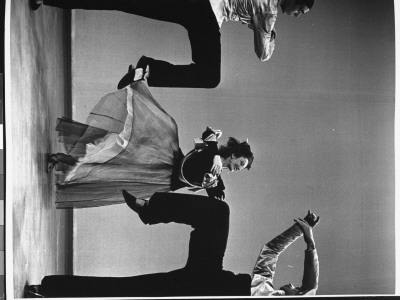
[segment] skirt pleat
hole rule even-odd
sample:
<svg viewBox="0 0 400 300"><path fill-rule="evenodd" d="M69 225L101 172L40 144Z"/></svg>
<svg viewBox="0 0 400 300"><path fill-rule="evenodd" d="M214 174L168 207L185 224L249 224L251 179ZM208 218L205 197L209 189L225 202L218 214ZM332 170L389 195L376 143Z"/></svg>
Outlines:
<svg viewBox="0 0 400 300"><path fill-rule="evenodd" d="M115 204L124 203L121 191L125 189L137 197L148 198L155 192L166 192L171 190L171 182L173 174L182 156L179 148L178 129L175 121L158 103L151 95L146 85L141 81L126 88L107 95L101 99L91 112L85 124L64 118L60 118L56 128L60 140L64 145L68 153L78 160L77 164L68 170L64 180L57 184L57 197L56 204L57 208L75 208L94 207Z"/></svg>

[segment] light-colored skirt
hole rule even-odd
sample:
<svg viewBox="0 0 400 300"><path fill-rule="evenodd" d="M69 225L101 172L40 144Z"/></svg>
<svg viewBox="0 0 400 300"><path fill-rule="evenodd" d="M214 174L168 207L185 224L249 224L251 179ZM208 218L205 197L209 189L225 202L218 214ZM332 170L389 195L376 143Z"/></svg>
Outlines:
<svg viewBox="0 0 400 300"><path fill-rule="evenodd" d="M172 175L181 158L179 149L178 130L175 120L160 106L150 93L145 83L139 82L126 88L107 95L101 99L91 112L85 124L63 118L58 121L57 129L60 139L65 145L67 153L78 159L78 163L68 171L64 179L57 184L57 197L56 204L57 208L82 208L124 203L121 191L125 189L137 197L148 198L155 192L166 192L171 190L171 181Z"/></svg>

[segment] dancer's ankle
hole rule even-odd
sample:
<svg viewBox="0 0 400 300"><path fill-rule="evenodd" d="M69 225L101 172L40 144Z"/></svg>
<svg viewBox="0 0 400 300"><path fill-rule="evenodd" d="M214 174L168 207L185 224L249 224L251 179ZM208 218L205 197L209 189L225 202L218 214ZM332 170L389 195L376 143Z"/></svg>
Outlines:
<svg viewBox="0 0 400 300"><path fill-rule="evenodd" d="M148 202L148 200L140 199L142 198L136 198L135 203L134 205L139 208L141 208L145 206L147 206Z"/></svg>
<svg viewBox="0 0 400 300"><path fill-rule="evenodd" d="M123 198L124 196L125 201L130 208L136 212L139 213L139 209L140 210L148 204L148 200L140 199L142 198L137 198L129 193L125 190L122 190Z"/></svg>
<svg viewBox="0 0 400 300"><path fill-rule="evenodd" d="M143 77L144 70L141 68L139 68L135 70L135 73L133 81L135 82L141 80Z"/></svg>
<svg viewBox="0 0 400 300"><path fill-rule="evenodd" d="M149 66L146 66L146 69L140 68L135 69L135 73L134 77L133 82L136 82L142 80L147 80L147 77L148 79L150 73Z"/></svg>

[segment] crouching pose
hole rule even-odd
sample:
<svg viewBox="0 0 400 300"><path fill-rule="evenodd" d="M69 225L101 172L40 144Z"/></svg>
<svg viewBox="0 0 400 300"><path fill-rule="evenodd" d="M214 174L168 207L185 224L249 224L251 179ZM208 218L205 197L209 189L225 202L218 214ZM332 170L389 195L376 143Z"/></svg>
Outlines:
<svg viewBox="0 0 400 300"><path fill-rule="evenodd" d="M145 224L154 224L174 222L189 225L193 227L190 237L188 258L184 268L164 273L149 274L130 277L98 277L63 275L45 276L40 285L26 287L26 296L63 297L137 297L150 296L154 297L167 296L243 296L294 295L306 295L315 294L318 285L319 265L312 230L319 220L309 211L305 218L295 220L295 224L278 236L264 245L258 258L252 276L245 274L236 274L223 268L223 259L227 243L229 228L229 207L225 202L213 200L209 197L189 194L165 193L156 193L148 200L141 200L125 192L124 197ZM273 285L273 279L278 258L281 253L302 234L307 245L305 253L304 270L302 285L296 288L290 284L276 290Z"/></svg>

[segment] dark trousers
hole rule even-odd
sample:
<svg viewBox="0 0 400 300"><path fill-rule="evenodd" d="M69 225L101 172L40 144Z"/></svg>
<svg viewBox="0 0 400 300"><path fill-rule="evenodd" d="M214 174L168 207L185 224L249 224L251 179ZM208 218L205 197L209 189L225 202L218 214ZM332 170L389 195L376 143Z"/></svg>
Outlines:
<svg viewBox="0 0 400 300"><path fill-rule="evenodd" d="M144 208L140 214L142 221L147 224L154 224L175 222L189 225L194 228L190 237L188 259L185 268L166 273L159 273L128 277L103 277L69 276L60 275L56 276L46 276L42 281L41 292L48 297L104 297L163 296L190 296L213 295L247 295L250 290L250 276L246 274L235 275L231 272L222 270L223 257L225 252L229 229L229 206L224 202L211 199L205 196L170 193L156 193L151 198L148 206Z"/></svg>
<svg viewBox="0 0 400 300"><path fill-rule="evenodd" d="M148 81L149 86L166 87L182 87L205 88L214 88L219 84L220 80L221 51L220 34L220 29L210 4L208 0L44 0L44 4L57 7L71 9L106 10L115 10L137 15L157 20L175 23L182 25L188 32L192 53L192 63L188 65L176 65L163 61L149 58L150 74Z"/></svg>

